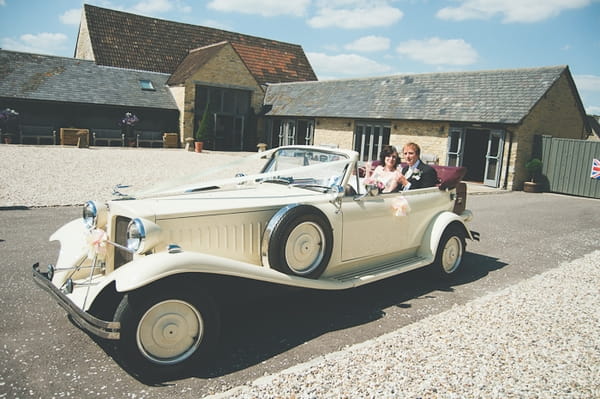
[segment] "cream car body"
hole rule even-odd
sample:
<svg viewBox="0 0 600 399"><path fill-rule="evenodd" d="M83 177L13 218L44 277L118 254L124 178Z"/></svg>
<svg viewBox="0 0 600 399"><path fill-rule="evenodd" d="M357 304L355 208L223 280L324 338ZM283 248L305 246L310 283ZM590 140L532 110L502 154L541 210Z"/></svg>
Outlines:
<svg viewBox="0 0 600 399"><path fill-rule="evenodd" d="M123 195L107 203L89 202L84 210L85 220L75 220L60 228L50 239L60 241L61 248L57 262L44 272L34 265L34 277L37 283L51 293L81 327L101 337L117 340L129 366L141 373L160 374L203 357L206 347L215 339L218 308L209 284L202 283L215 275L297 287L331 290L352 288L435 263L443 274L453 274L460 264L467 238L475 238L465 225L473 215L463 208L466 194L457 195L455 184L383 195L363 186L357 152L309 146L283 147L249 157L250 172L237 175L239 165L226 165L218 168L222 180L190 179L149 190L133 196ZM147 337L146 330L154 333L160 329L162 338Z"/></svg>

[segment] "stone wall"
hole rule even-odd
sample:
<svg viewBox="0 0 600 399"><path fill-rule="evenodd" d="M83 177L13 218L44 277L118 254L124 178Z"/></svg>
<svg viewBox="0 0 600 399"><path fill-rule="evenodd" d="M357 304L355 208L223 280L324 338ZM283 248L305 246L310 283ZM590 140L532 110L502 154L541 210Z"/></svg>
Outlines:
<svg viewBox="0 0 600 399"><path fill-rule="evenodd" d="M449 123L418 121L393 121L391 125L390 144L395 146L401 154L403 145L411 141L417 143L421 148L422 154L433 154L438 156L441 164L445 163L447 148L447 143ZM353 149L354 145L354 120L350 119L336 118L318 118L316 122L314 143L317 145L335 145L341 148L348 149Z"/></svg>
<svg viewBox="0 0 600 399"><path fill-rule="evenodd" d="M340 118L318 118L315 122L315 128L313 142L316 145L334 145L340 148L347 149L353 149L353 120Z"/></svg>
<svg viewBox="0 0 600 399"><path fill-rule="evenodd" d="M172 95L176 103L177 107L180 111L179 126L179 133L180 131L179 137L180 143L184 143L184 136L180 133L183 132L184 120L181 116L183 112L185 101L185 86L171 86L169 88Z"/></svg>
<svg viewBox="0 0 600 399"><path fill-rule="evenodd" d="M404 145L409 142L414 142L420 146L422 154L432 154L438 156L440 164L445 164L447 149L449 123L443 122L413 121L393 121L390 139L390 144L396 146L400 154Z"/></svg>
<svg viewBox="0 0 600 399"><path fill-rule="evenodd" d="M513 150L510 155L511 165L514 169L511 188L522 189L523 183L529 179L528 173L525 167L525 163L530 160L532 156L534 135L548 135L559 138L586 139L584 115L581 114L578 102L567 75L563 74L540 100L514 132L513 143Z"/></svg>
<svg viewBox="0 0 600 399"><path fill-rule="evenodd" d="M81 12L81 17L80 26L76 45L75 58L80 59L95 61L94 55L92 47L88 29L86 16L85 12Z"/></svg>
<svg viewBox="0 0 600 399"><path fill-rule="evenodd" d="M185 90L183 105L180 109L182 116L181 130L183 139L189 137L193 137L194 119L194 109L196 90L196 84L210 86L214 86L247 90L252 91L251 105L255 112L261 109L263 104L264 94L263 90L250 73L232 46L228 44L221 49L218 53L198 69L184 84Z"/></svg>

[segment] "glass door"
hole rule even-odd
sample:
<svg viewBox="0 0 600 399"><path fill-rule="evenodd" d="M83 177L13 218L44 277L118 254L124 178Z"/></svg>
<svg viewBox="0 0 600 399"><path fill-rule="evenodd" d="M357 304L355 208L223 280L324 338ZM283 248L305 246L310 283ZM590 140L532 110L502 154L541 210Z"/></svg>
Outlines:
<svg viewBox="0 0 600 399"><path fill-rule="evenodd" d="M354 146L355 151L359 152L361 161L370 161L378 159L383 145L389 144L389 141L391 129L389 125L373 124L357 122L355 125Z"/></svg>
<svg viewBox="0 0 600 399"><path fill-rule="evenodd" d="M501 170L503 150L504 145L505 133L503 130L492 130L489 135L486 159L484 185L495 187L499 186Z"/></svg>
<svg viewBox="0 0 600 399"><path fill-rule="evenodd" d="M296 145L296 124L294 120L284 120L281 124L279 128L279 146L292 145Z"/></svg>
<svg viewBox="0 0 600 399"><path fill-rule="evenodd" d="M448 143L447 160L446 164L449 166L462 166L463 160L463 151L464 145L465 133L464 129L460 128L452 128L449 133Z"/></svg>

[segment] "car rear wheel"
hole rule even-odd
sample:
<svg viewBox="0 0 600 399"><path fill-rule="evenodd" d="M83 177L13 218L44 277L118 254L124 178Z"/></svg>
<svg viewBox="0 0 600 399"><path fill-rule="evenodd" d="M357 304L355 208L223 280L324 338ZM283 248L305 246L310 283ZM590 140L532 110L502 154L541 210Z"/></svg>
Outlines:
<svg viewBox="0 0 600 399"><path fill-rule="evenodd" d="M133 373L149 378L168 378L181 372L185 367L206 359L218 336L219 324L218 313L212 299L205 293L196 293L192 294L184 289L179 289L151 295L126 294L115 312L115 320L121 322L120 339L118 343L118 350L125 365L129 367Z"/></svg>
<svg viewBox="0 0 600 399"><path fill-rule="evenodd" d="M281 210L275 215L267 227L264 240L265 252L266 256L262 260L269 266L284 273L310 278L317 278L322 274L328 263L331 255L333 243L333 236L331 227L325 216L317 209L310 206L301 205Z"/></svg>
<svg viewBox="0 0 600 399"><path fill-rule="evenodd" d="M456 273L460 266L466 245L465 240L465 234L463 230L455 226L449 226L444 232L438 245L434 266L442 277L447 277Z"/></svg>

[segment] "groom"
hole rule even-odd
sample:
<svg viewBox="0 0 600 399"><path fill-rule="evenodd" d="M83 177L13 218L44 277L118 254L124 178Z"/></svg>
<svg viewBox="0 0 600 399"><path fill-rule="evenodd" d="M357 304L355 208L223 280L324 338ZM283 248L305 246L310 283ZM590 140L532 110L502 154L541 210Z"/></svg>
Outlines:
<svg viewBox="0 0 600 399"><path fill-rule="evenodd" d="M404 161L409 164L402 169L402 175L399 179L399 182L402 186L402 191L421 188L432 187L438 183L438 178L435 169L420 160L420 147L415 143L407 143L403 148Z"/></svg>

